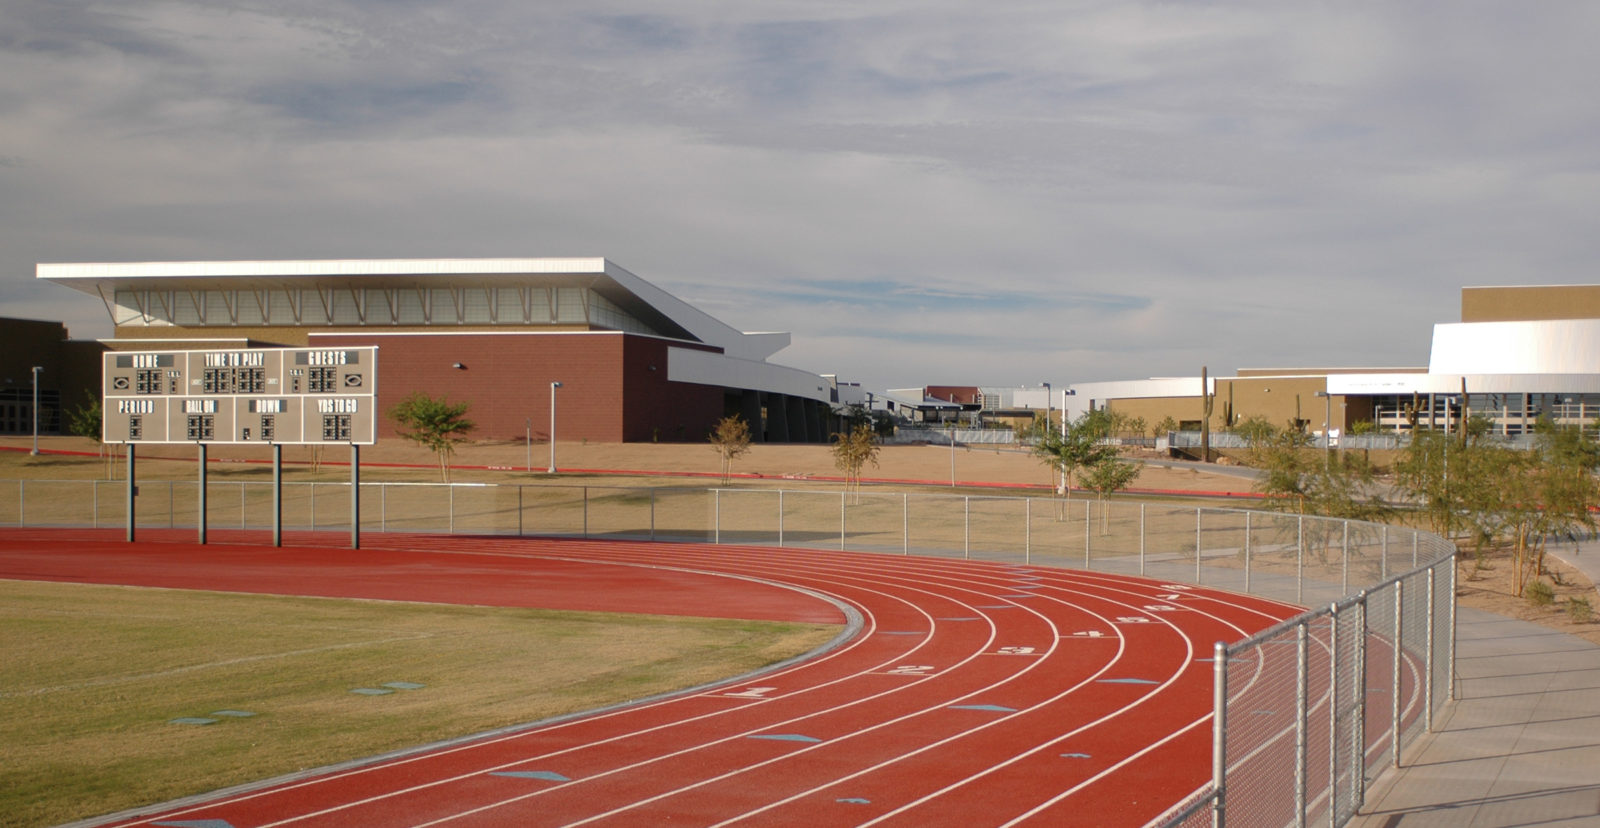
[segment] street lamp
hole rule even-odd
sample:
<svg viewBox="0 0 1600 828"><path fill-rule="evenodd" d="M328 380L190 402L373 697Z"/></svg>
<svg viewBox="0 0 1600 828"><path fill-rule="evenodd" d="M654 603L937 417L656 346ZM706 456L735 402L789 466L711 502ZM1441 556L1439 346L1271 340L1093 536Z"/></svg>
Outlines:
<svg viewBox="0 0 1600 828"><path fill-rule="evenodd" d="M1325 398L1325 416L1323 432L1325 463L1325 469L1331 468L1331 395L1327 390L1315 392L1315 396Z"/></svg>
<svg viewBox="0 0 1600 828"><path fill-rule="evenodd" d="M38 444L39 396L39 391L38 387L39 375L44 369L40 366L32 366L32 394L33 398L32 409L32 424L33 442L31 454L36 457L39 453Z"/></svg>
<svg viewBox="0 0 1600 828"><path fill-rule="evenodd" d="M561 381L552 381L550 385L551 389L550 400L550 455L548 473L556 474L556 389L562 387Z"/></svg>

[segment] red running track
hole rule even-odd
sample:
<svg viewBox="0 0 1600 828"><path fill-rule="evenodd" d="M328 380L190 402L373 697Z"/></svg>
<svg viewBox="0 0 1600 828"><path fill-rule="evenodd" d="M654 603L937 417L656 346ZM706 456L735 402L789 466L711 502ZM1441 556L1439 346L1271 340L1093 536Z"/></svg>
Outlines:
<svg viewBox="0 0 1600 828"><path fill-rule="evenodd" d="M65 545L58 533L0 532L0 577L130 583L245 591L501 603L598 609L841 621L840 605L860 617L857 634L827 652L772 672L666 698L443 745L412 754L268 783L258 789L144 812L124 825L658 825L1142 825L1203 784L1209 775L1212 641L1238 639L1299 611L1290 605L1193 586L1038 566L813 550L623 542L368 535L364 550L143 543L130 545L80 531Z"/></svg>

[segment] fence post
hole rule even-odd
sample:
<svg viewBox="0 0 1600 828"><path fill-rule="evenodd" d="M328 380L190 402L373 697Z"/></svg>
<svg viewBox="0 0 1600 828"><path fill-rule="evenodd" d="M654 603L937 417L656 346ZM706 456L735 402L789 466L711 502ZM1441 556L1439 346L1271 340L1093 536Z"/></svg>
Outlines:
<svg viewBox="0 0 1600 828"><path fill-rule="evenodd" d="M98 528L98 485L99 481L95 479L92 483L91 489L92 493L92 499L91 528ZM241 515L244 513L241 509Z"/></svg>
<svg viewBox="0 0 1600 828"><path fill-rule="evenodd" d="M1296 588L1296 603L1303 605L1304 565L1305 548L1304 543L1304 516L1300 514L1297 518L1297 565Z"/></svg>
<svg viewBox="0 0 1600 828"><path fill-rule="evenodd" d="M713 489L714 503L714 544L720 545L720 489Z"/></svg>
<svg viewBox="0 0 1600 828"><path fill-rule="evenodd" d="M453 483L446 483L449 494L448 500L449 520L449 530L451 534L455 534L455 489Z"/></svg>
<svg viewBox="0 0 1600 828"><path fill-rule="evenodd" d="M908 493L903 493L903 554L909 556L909 497Z"/></svg>
<svg viewBox="0 0 1600 828"><path fill-rule="evenodd" d="M1364 735L1367 709L1366 694L1366 648L1368 629L1368 593L1363 589L1358 595L1354 674L1352 690L1355 694L1356 712L1354 724L1350 735L1354 766L1352 770L1353 774L1352 809L1359 809L1364 802L1365 784L1365 742Z"/></svg>
<svg viewBox="0 0 1600 828"><path fill-rule="evenodd" d="M1194 581L1197 585L1202 583L1201 562L1202 540L1202 508L1196 508L1195 513L1195 577Z"/></svg>
<svg viewBox="0 0 1600 828"><path fill-rule="evenodd" d="M846 547L846 517L847 511L846 492L841 491L840 512L840 550L844 551Z"/></svg>
<svg viewBox="0 0 1600 828"><path fill-rule="evenodd" d="M1091 505L1090 501L1085 500L1084 550L1085 570L1092 570L1091 553L1091 528L1092 522Z"/></svg>
<svg viewBox="0 0 1600 828"><path fill-rule="evenodd" d="M1401 683L1404 577L1395 581L1394 618L1392 647L1393 655L1391 700L1392 753L1393 767L1397 769L1401 767L1401 715L1402 681Z"/></svg>
<svg viewBox="0 0 1600 828"><path fill-rule="evenodd" d="M970 496L963 496L964 504L964 559L970 558Z"/></svg>
<svg viewBox="0 0 1600 828"><path fill-rule="evenodd" d="M1456 624L1456 600L1447 601L1448 619L1448 631L1446 675L1452 677L1449 683L1449 699L1453 701L1457 700L1456 689L1456 683L1453 679L1455 674ZM1448 584L1451 596L1456 595L1457 581L1457 569L1454 563L1454 553L1450 557Z"/></svg>
<svg viewBox="0 0 1600 828"><path fill-rule="evenodd" d="M1424 726L1425 732L1432 733L1434 688L1435 644L1434 635L1436 604L1436 565L1428 568L1426 576L1427 595L1426 600L1427 609L1426 614L1427 624L1425 632Z"/></svg>
<svg viewBox="0 0 1600 828"><path fill-rule="evenodd" d="M1139 536L1140 544L1139 548L1140 552L1139 557L1139 573L1142 577L1145 573L1146 543L1146 513L1145 504L1141 502L1139 514Z"/></svg>
<svg viewBox="0 0 1600 828"><path fill-rule="evenodd" d="M1245 513L1244 548L1244 577L1245 581L1244 592L1249 595L1251 588L1252 566L1251 534L1252 514L1248 509Z"/></svg>
<svg viewBox="0 0 1600 828"><path fill-rule="evenodd" d="M1349 594L1349 520L1342 520L1342 568L1341 594Z"/></svg>
<svg viewBox="0 0 1600 828"><path fill-rule="evenodd" d="M1337 791L1338 759L1337 755L1340 687L1339 674L1340 661L1339 638L1339 605L1335 601L1330 607L1330 631L1329 644L1330 682L1328 756L1328 768L1329 772L1328 789L1329 824L1334 828L1340 826Z"/></svg>
<svg viewBox="0 0 1600 828"><path fill-rule="evenodd" d="M1380 579L1381 582L1387 580L1387 562L1388 544L1389 536L1388 527L1385 523L1381 529Z"/></svg>
<svg viewBox="0 0 1600 828"><path fill-rule="evenodd" d="M1031 564L1031 498L1024 497L1025 509L1025 564Z"/></svg>
<svg viewBox="0 0 1600 828"><path fill-rule="evenodd" d="M1295 806L1295 828L1305 828L1306 820L1308 739L1307 735L1309 711L1308 695L1309 691L1309 622L1302 621L1296 628L1296 663Z"/></svg>
<svg viewBox="0 0 1600 828"><path fill-rule="evenodd" d="M1214 794L1213 803L1213 825L1217 828L1224 828L1226 819L1226 780L1227 692L1227 664L1226 645L1220 641L1213 644L1214 680L1213 695L1214 716L1213 721L1212 769Z"/></svg>

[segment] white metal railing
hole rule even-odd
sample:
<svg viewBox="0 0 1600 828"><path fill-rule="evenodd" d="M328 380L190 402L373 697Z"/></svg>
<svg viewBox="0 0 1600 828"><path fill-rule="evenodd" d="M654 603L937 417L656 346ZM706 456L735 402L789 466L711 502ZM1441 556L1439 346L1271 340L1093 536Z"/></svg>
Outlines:
<svg viewBox="0 0 1600 828"><path fill-rule="evenodd" d="M1356 812L1373 775L1400 762L1407 745L1428 729L1453 688L1455 546L1430 532L1364 522L1169 503L824 490L395 483L361 483L360 510L363 531L436 532L598 538L822 548L1019 562L1139 575L1269 597L1316 608L1239 642L1220 646L1215 656L1216 695L1213 780L1158 822L1164 825L1342 825ZM0 526L125 526L125 481L0 481ZM336 531L349 528L349 482L285 482L283 486L284 529ZM205 509L212 530L271 528L271 482L209 481ZM137 495L140 527L198 526L198 482L141 482Z"/></svg>

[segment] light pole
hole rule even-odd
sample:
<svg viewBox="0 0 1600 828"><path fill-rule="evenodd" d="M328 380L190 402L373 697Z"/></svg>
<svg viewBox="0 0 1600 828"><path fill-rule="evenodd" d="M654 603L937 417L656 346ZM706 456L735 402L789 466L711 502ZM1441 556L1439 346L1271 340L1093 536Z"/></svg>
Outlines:
<svg viewBox="0 0 1600 828"><path fill-rule="evenodd" d="M1325 399L1325 416L1323 432L1325 463L1325 470L1331 468L1331 395L1327 390L1315 392L1315 396Z"/></svg>
<svg viewBox="0 0 1600 828"><path fill-rule="evenodd" d="M548 473L556 474L556 389L562 387L561 381L552 381L550 385L551 389L550 400L550 455Z"/></svg>
<svg viewBox="0 0 1600 828"><path fill-rule="evenodd" d="M39 391L38 387L39 375L43 370L42 366L33 366L31 370L32 374L32 424L33 442L31 454L36 457L39 453L38 445L39 397Z"/></svg>
<svg viewBox="0 0 1600 828"><path fill-rule="evenodd" d="M1047 432L1051 427L1051 402L1052 386L1050 382L1043 382L1042 386L1046 391L1046 411L1045 424Z"/></svg>

